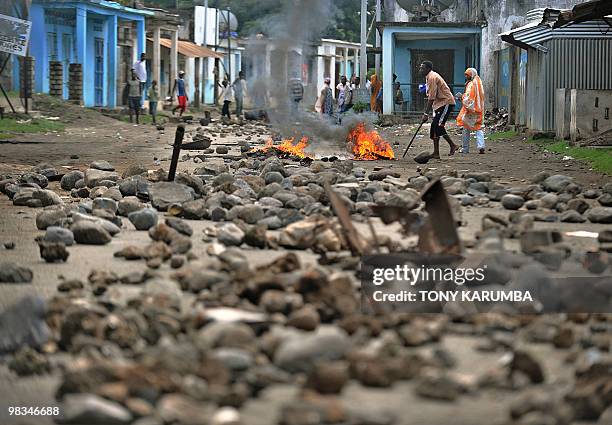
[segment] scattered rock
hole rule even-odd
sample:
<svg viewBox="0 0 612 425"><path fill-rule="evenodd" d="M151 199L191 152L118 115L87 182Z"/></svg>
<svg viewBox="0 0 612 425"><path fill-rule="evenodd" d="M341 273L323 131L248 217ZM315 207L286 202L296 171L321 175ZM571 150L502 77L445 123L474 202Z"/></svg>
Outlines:
<svg viewBox="0 0 612 425"><path fill-rule="evenodd" d="M66 219L67 215L62 209L46 209L37 214L36 219L36 227L40 230L44 230L51 226L56 226L60 225L63 220Z"/></svg>
<svg viewBox="0 0 612 425"><path fill-rule="evenodd" d="M119 176L116 172L99 170L90 168L85 171L84 176L84 180L87 187L92 188L100 186L102 181L118 182Z"/></svg>
<svg viewBox="0 0 612 425"><path fill-rule="evenodd" d="M571 183L573 183L573 179L571 177L563 175L553 175L546 178L542 183L543 188L550 192L562 192L565 188L567 186Z"/></svg>
<svg viewBox="0 0 612 425"><path fill-rule="evenodd" d="M185 185L172 182L159 182L152 184L149 188L149 194L153 207L161 211L166 211L168 207L173 204L180 204L194 200L194 192L192 188Z"/></svg>
<svg viewBox="0 0 612 425"><path fill-rule="evenodd" d="M72 224L71 230L73 233L75 241L80 244L103 245L109 243L112 238L108 232L101 224L86 220L82 220Z"/></svg>
<svg viewBox="0 0 612 425"><path fill-rule="evenodd" d="M5 283L30 283L33 278L33 272L28 268L20 266L15 263L9 262L0 263L0 282Z"/></svg>
<svg viewBox="0 0 612 425"><path fill-rule="evenodd" d="M104 160L99 160L95 161L90 164L90 168L93 169L105 171L115 171L115 168L108 162Z"/></svg>
<svg viewBox="0 0 612 425"><path fill-rule="evenodd" d="M525 202L523 198L519 196L510 194L506 194L508 195L504 195L501 199L501 202L504 208L511 210L517 210L521 208Z"/></svg>
<svg viewBox="0 0 612 425"><path fill-rule="evenodd" d="M69 258L69 253L66 249L66 245L60 242L51 242L39 241L38 243L40 252L40 256L47 262L64 262Z"/></svg>
<svg viewBox="0 0 612 425"><path fill-rule="evenodd" d="M315 362L321 360L338 360L343 357L350 347L350 341L347 335L341 330L337 328L328 326L320 326L315 333L290 338L280 345L274 357L274 363L283 369L293 373L298 372L309 372L313 367Z"/></svg>
<svg viewBox="0 0 612 425"><path fill-rule="evenodd" d="M416 163L420 164L426 164L431 160L432 156L430 152L425 151L420 153L413 158Z"/></svg>
<svg viewBox="0 0 612 425"><path fill-rule="evenodd" d="M58 422L64 424L88 424L121 425L131 423L133 419L132 414L124 407L118 403L102 398L92 394L67 394L63 400L60 419L59 417Z"/></svg>
<svg viewBox="0 0 612 425"><path fill-rule="evenodd" d="M26 296L8 307L3 309L0 316L0 353L9 353L26 346L37 348L46 343L50 336L50 331L47 325L45 318L46 309L44 300L37 296Z"/></svg>
<svg viewBox="0 0 612 425"><path fill-rule="evenodd" d="M245 233L237 226L233 223L229 223L224 225L219 229L217 237L218 241L223 244L229 246L237 246L241 245L245 237Z"/></svg>
<svg viewBox="0 0 612 425"><path fill-rule="evenodd" d="M595 207L587 211L586 215L589 221L595 223L599 223L608 224L612 223L612 207Z"/></svg>
<svg viewBox="0 0 612 425"><path fill-rule="evenodd" d="M157 211L151 208L145 208L140 210L132 212L128 214L128 218L137 230L142 231L148 230L157 224L158 218Z"/></svg>
<svg viewBox="0 0 612 425"><path fill-rule="evenodd" d="M84 175L81 171L75 170L76 171L71 171L67 173L61 178L60 185L62 189L67 191L72 190L75 186L77 181L84 179Z"/></svg>

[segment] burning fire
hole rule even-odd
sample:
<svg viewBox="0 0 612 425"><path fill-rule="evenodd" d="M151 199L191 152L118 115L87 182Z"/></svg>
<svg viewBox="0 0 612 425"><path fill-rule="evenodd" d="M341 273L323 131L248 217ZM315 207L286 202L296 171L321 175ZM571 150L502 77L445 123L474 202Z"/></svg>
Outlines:
<svg viewBox="0 0 612 425"><path fill-rule="evenodd" d="M390 145L374 130L370 131L371 132L366 131L364 123L358 123L356 127L349 132L347 139L349 146L349 148L354 155L354 159L359 160L395 159L394 152Z"/></svg>
<svg viewBox="0 0 612 425"><path fill-rule="evenodd" d="M302 137L298 143L294 144L295 139L294 138L283 140L281 144L275 146L274 143L271 139L267 141L265 146L259 150L266 152L272 149L290 155L296 156L300 158L312 158L305 151L305 149L308 145L308 137ZM253 150L257 152L257 149Z"/></svg>

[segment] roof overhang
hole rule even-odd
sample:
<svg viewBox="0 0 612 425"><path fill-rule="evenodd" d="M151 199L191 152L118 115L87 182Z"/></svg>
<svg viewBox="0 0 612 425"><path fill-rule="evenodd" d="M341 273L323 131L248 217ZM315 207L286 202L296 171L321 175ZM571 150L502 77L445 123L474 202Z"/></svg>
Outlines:
<svg viewBox="0 0 612 425"><path fill-rule="evenodd" d="M521 27L499 34L499 35L504 42L514 45L526 50L530 48L534 48L543 51L548 51L538 42L534 42L531 40L536 40L540 41L548 34L552 32L550 26L537 22L533 22Z"/></svg>
<svg viewBox="0 0 612 425"><path fill-rule="evenodd" d="M47 8L63 8L67 7L74 8L85 5L95 8L99 8L99 10L113 10L117 12L145 16L154 16L154 12L149 10L134 8L126 6L114 1L100 0L40 0Z"/></svg>
<svg viewBox="0 0 612 425"><path fill-rule="evenodd" d="M395 31L403 30L415 33L432 33L437 32L450 34L451 33L482 33L482 25L478 25L470 22L390 22L382 21L375 24L381 36L385 30L392 29Z"/></svg>
<svg viewBox="0 0 612 425"><path fill-rule="evenodd" d="M221 59L225 56L208 48L188 41L179 40L177 45L177 49L178 53L184 56L194 58L214 58ZM160 38L160 45L170 49L172 46L172 40L164 38ZM153 42L152 38L148 38L149 41Z"/></svg>

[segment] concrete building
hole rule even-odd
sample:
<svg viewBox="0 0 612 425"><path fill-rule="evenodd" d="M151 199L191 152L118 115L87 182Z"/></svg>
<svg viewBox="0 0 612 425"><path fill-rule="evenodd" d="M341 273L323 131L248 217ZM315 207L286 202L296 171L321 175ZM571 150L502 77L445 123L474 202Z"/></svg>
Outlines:
<svg viewBox="0 0 612 425"><path fill-rule="evenodd" d="M318 91L323 86L325 77L331 78L331 87L336 87L342 75L349 77L359 74L359 44L340 40L322 39L317 43L289 43L283 40L276 40L259 35L254 37L241 40L241 44L244 48L243 67L248 80L266 84L270 87L279 87L285 89L290 78L300 78L304 87L304 96L305 102L314 104ZM285 95L282 90L280 95Z"/></svg>
<svg viewBox="0 0 612 425"><path fill-rule="evenodd" d="M429 24L435 28L439 23L469 25L481 27L480 43L479 72L483 80L488 107L506 106L502 98L507 94L507 86L497 86L508 80L509 76L504 70L508 63L510 50L505 50L509 47L497 35L528 23L528 12L534 9L546 7L553 7L561 9L568 9L585 0L506 0L502 1L480 0L465 0L443 1L431 0L423 2L419 0L383 0L385 24L392 23L421 22L425 25ZM459 79L453 80L454 84L463 85L463 69ZM390 87L388 79L393 77L387 72L384 84ZM436 49L443 47L438 40ZM386 114L390 111L387 100ZM396 73L400 82L405 81ZM401 57L401 49L397 49ZM405 96L411 94L404 92Z"/></svg>
<svg viewBox="0 0 612 425"><path fill-rule="evenodd" d="M511 112L520 108L518 113L511 113L511 122L526 127L533 132L556 133L561 139L570 137L574 140L594 135L610 127L609 106L610 92L612 88L612 15L606 17L586 14L580 19L565 17L574 15L579 6L574 11L553 9L538 10L533 13L533 21L525 25L500 34L500 39L520 50L520 61L509 60L509 104ZM516 50L510 57L517 58ZM607 5L612 11L612 5ZM606 119L606 106L608 110Z"/></svg>
<svg viewBox="0 0 612 425"><path fill-rule="evenodd" d="M178 28L181 23L179 16L160 9L145 8L155 14L146 17L147 41L146 49L147 55L147 82L146 86L149 87L152 81L157 81L160 95L162 98L169 93L172 83L176 77L179 68L178 57L179 53ZM158 108L161 108L163 102L158 102ZM126 68L127 73L130 70Z"/></svg>
<svg viewBox="0 0 612 425"><path fill-rule="evenodd" d="M359 76L360 59L360 44L340 40L326 39L322 39L317 49L316 87L319 88L323 86L325 77L331 77L331 87L335 88L340 83L340 77L344 75L350 80L351 76ZM338 91L334 89L334 97Z"/></svg>
<svg viewBox="0 0 612 425"><path fill-rule="evenodd" d="M50 93L50 81L54 76L50 75L50 62L61 63L61 67L54 66L55 72L61 70L62 97L67 99L69 94L69 66L73 63L81 64L82 82L82 100L85 106L95 106L116 107L119 89L118 82L122 81L121 72L125 72L121 64L128 62L130 67L133 62L146 48L145 20L147 16L153 16L154 12L126 7L118 3L102 0L34 0L31 5L30 16L33 30L31 36L29 54L35 58L34 84L36 92ZM19 63L14 61L14 75L19 75ZM14 89L18 90L19 78L14 78Z"/></svg>
<svg viewBox="0 0 612 425"><path fill-rule="evenodd" d="M469 67L480 68L481 48L481 26L468 23L430 22L383 22L378 24L378 30L382 33L383 71L383 114L394 114L393 89L393 74L397 75L397 79L403 92L406 112L413 113L422 112L425 105L425 98L419 91L419 85L425 82L419 71L419 66L425 60L433 61L436 72L440 73L454 93L464 88L464 70Z"/></svg>
<svg viewBox="0 0 612 425"><path fill-rule="evenodd" d="M193 79L189 81L195 89L201 94L201 102L205 104L215 104L218 93L218 83L223 79L224 75L228 75L231 82L235 80L243 66L242 57L244 49L241 45L236 31L238 24L235 15L228 11L200 6L195 6L187 27L189 38L196 44L211 50L215 54L204 57L200 60L195 58L187 61L186 67L192 71Z"/></svg>

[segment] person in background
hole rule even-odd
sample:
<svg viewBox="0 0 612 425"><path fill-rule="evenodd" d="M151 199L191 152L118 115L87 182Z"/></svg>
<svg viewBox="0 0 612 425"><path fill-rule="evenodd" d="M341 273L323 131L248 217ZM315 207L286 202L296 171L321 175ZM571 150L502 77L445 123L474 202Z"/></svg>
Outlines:
<svg viewBox="0 0 612 425"><path fill-rule="evenodd" d="M343 112L346 112L353 108L354 100L354 90L353 86L349 81L345 100L345 107Z"/></svg>
<svg viewBox="0 0 612 425"><path fill-rule="evenodd" d="M403 93L401 89L401 85L399 81L395 83L394 98L394 102L396 106L396 110L403 111L404 101Z"/></svg>
<svg viewBox="0 0 612 425"><path fill-rule="evenodd" d="M294 77L289 80L288 87L291 114L295 116L299 114L299 103L303 100L304 90L303 84L299 78Z"/></svg>
<svg viewBox="0 0 612 425"><path fill-rule="evenodd" d="M251 96L253 102L253 106L258 110L264 110L267 108L268 100L268 90L266 80L261 78L251 84L250 96Z"/></svg>
<svg viewBox="0 0 612 425"><path fill-rule="evenodd" d="M328 76L324 80L324 84L320 91L319 96L315 105L315 110L322 115L330 117L333 116L334 109L333 106L333 92L330 86L331 80Z"/></svg>
<svg viewBox="0 0 612 425"><path fill-rule="evenodd" d="M181 70L179 73L179 78L175 80L172 90L172 95L177 92L177 98L178 104L172 111L173 116L178 108L180 111L179 116L182 116L186 109L188 100L187 89L187 85L184 79L185 75L185 72Z"/></svg>
<svg viewBox="0 0 612 425"><path fill-rule="evenodd" d="M382 84L378 78L376 74L373 74L370 80L371 84L370 85L370 94L371 92L370 105L371 111L373 112L382 113L381 103L382 105L382 100L379 101L379 95L382 89Z"/></svg>
<svg viewBox="0 0 612 425"><path fill-rule="evenodd" d="M360 78L361 77L358 76L354 77L352 87L353 90L360 88L361 82Z"/></svg>
<svg viewBox="0 0 612 425"><path fill-rule="evenodd" d="M462 104L461 110L457 118L457 124L463 128L463 142L462 153L469 153L469 147L472 130L475 132L477 147L480 154L485 154L485 148L484 133L482 128L484 115L485 103L484 90L482 82L475 68L468 68L465 72L466 84L465 89L465 93L457 93L456 97L461 100Z"/></svg>
<svg viewBox="0 0 612 425"><path fill-rule="evenodd" d="M242 115L244 103L244 99L246 96L247 88L247 84L245 79L245 75L243 71L240 71L238 77L234 82L232 86L233 88L236 105L235 114L239 117L243 116Z"/></svg>
<svg viewBox="0 0 612 425"><path fill-rule="evenodd" d="M348 109L348 101L350 101L351 94L351 89L350 85L347 80L346 76L342 76L340 82L337 86L338 94L337 104L339 113L345 113Z"/></svg>
<svg viewBox="0 0 612 425"><path fill-rule="evenodd" d="M144 95L146 86L147 79L146 58L146 54L142 53L139 60L138 60L133 64L133 68L136 74L137 79L140 81L141 87L141 91Z"/></svg>
<svg viewBox="0 0 612 425"><path fill-rule="evenodd" d="M156 80L153 80L149 89L147 95L149 102L149 111L152 118L153 124L156 124L157 107L159 99L159 93Z"/></svg>
<svg viewBox="0 0 612 425"><path fill-rule="evenodd" d="M223 80L221 87L221 92L219 98L223 102L222 113L221 112L222 117L226 117L231 120L230 109L230 104L233 99L233 91L232 87L227 80Z"/></svg>
<svg viewBox="0 0 612 425"><path fill-rule="evenodd" d="M141 83L138 79L135 69L131 69L131 78L127 80L126 88L127 92L130 122L131 124L133 121L133 115L135 112L136 118L136 124L139 124L139 117L141 106L142 88Z"/></svg>
<svg viewBox="0 0 612 425"><path fill-rule="evenodd" d="M439 148L439 141L442 136L448 142L451 156L457 151L458 147L452 140L446 131L445 124L455 105L455 99L449 87L443 78L433 70L433 64L429 61L425 61L420 64L419 72L426 78L427 88L427 104L422 119L423 124L428 121L432 107L435 114L431 122L430 136L434 145L433 158L440 159Z"/></svg>

